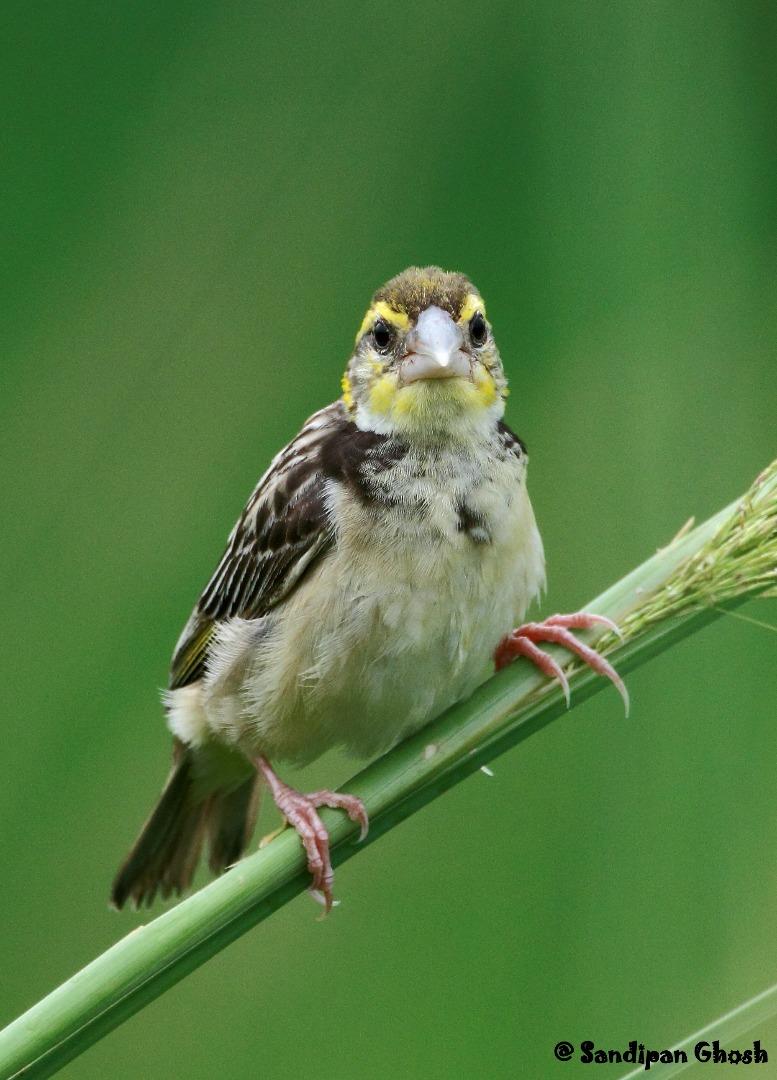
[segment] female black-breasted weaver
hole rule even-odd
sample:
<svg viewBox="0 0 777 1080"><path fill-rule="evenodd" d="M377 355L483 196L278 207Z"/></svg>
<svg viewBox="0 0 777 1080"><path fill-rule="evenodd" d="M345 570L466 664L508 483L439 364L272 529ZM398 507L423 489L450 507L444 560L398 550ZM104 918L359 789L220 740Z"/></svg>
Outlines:
<svg viewBox="0 0 777 1080"><path fill-rule="evenodd" d="M609 663L575 638L571 631L609 620L582 612L513 628L545 584L544 553L526 490L526 448L502 421L507 383L481 295L465 276L431 267L408 269L377 291L360 327L339 400L313 415L260 479L229 538L226 550L186 625L174 652L165 709L174 738L172 770L159 800L113 884L112 902L142 904L188 887L206 842L212 870L219 873L240 858L251 838L262 782L305 846L314 891L331 907L333 878L327 834L316 809L323 805L341 808L367 830L367 812L357 798L325 790L305 796L282 782L270 762L307 763L336 745L364 757L380 753L474 690L494 669L522 654L568 689L562 670L538 643L562 643L627 693Z"/></svg>

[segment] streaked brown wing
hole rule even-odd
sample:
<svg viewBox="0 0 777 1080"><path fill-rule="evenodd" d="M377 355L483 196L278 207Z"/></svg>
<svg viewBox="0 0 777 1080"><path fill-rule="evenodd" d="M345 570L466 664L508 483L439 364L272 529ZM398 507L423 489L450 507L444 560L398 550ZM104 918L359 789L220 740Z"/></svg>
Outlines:
<svg viewBox="0 0 777 1080"><path fill-rule="evenodd" d="M326 508L326 488L332 473L321 450L334 440L339 440L353 425L344 420L342 406L338 402L311 417L294 440L276 457L258 484L230 536L226 550L180 637L172 659L169 685L172 690L190 684L203 676L209 644L217 621L237 616L248 619L259 618L286 597L313 563L334 544L334 531Z"/></svg>

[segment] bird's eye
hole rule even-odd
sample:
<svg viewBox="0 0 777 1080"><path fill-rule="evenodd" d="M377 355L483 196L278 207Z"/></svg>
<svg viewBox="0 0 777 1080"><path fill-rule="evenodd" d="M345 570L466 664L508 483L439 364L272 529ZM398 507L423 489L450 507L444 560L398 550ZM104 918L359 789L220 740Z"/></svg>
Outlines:
<svg viewBox="0 0 777 1080"><path fill-rule="evenodd" d="M381 352L386 351L390 345L392 336L390 327L384 320L378 319L375 324L372 331L375 344Z"/></svg>
<svg viewBox="0 0 777 1080"><path fill-rule="evenodd" d="M487 336L487 325L484 317L481 312L476 312L470 321L470 333L472 341L475 346L481 346L485 343Z"/></svg>

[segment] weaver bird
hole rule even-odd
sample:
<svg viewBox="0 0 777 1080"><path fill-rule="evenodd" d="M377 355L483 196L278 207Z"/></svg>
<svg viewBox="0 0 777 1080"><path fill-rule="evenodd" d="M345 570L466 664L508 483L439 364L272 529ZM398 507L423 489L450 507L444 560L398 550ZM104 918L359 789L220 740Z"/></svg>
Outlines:
<svg viewBox="0 0 777 1080"><path fill-rule="evenodd" d="M281 781L271 762L308 763L335 746L363 757L378 755L471 692L497 667L524 655L569 690L561 667L539 645L547 641L563 644L627 693L610 664L571 633L609 620L582 612L517 626L545 583L543 548L526 487L526 445L502 422L507 381L481 296L466 276L432 267L408 269L377 291L361 324L342 384L342 398L313 415L260 479L229 538L226 550L186 624L174 652L165 704L174 741L173 766L161 797L113 884L112 903L145 903L188 887L206 841L211 869L219 873L241 858L255 825L260 784L266 783L281 814L301 837L316 893L330 909L333 877L327 833L316 810L323 805L342 809L367 832L367 812L358 798L327 790L304 795Z"/></svg>

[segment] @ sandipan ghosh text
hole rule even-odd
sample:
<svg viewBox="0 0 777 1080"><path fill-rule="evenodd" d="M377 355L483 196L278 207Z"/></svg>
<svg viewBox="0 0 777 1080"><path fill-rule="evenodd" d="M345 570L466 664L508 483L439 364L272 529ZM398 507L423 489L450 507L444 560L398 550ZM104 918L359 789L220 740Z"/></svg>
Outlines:
<svg viewBox="0 0 777 1080"><path fill-rule="evenodd" d="M648 1047L632 1039L625 1048L615 1049L601 1047L593 1040L584 1040L579 1045L578 1061L585 1064L626 1064L641 1065L647 1072L654 1064L687 1063L694 1060L701 1063L720 1064L764 1064L768 1062L768 1054L758 1039L745 1048L730 1048L722 1045L718 1040L710 1041L702 1040L687 1049L656 1049ZM575 1055L575 1046L569 1042L561 1041L554 1048L554 1055L558 1061L572 1060Z"/></svg>

